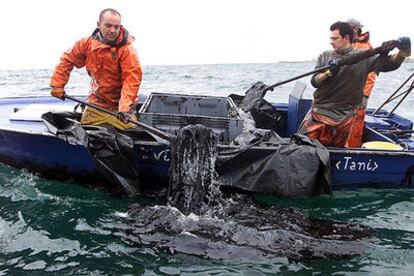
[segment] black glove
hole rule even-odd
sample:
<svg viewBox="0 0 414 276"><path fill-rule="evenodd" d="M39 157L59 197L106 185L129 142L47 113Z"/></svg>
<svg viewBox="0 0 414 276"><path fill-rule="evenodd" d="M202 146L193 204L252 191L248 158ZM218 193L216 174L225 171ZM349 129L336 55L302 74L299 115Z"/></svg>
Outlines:
<svg viewBox="0 0 414 276"><path fill-rule="evenodd" d="M381 52L386 52L386 53L392 50L396 47L398 46L398 41L396 40L389 40L391 41L386 41L382 43L381 48Z"/></svg>
<svg viewBox="0 0 414 276"><path fill-rule="evenodd" d="M398 45L397 46L400 51L399 54L400 55L404 57L409 57L411 54L411 42L409 37L401 37L396 41L398 41Z"/></svg>
<svg viewBox="0 0 414 276"><path fill-rule="evenodd" d="M329 64L328 73L331 77L332 76L336 75L339 71L340 69L339 61L336 59L332 59L334 60L329 61L328 66Z"/></svg>
<svg viewBox="0 0 414 276"><path fill-rule="evenodd" d="M127 112L118 112L117 115L117 119L126 124L127 123L128 123L131 118L131 115Z"/></svg>

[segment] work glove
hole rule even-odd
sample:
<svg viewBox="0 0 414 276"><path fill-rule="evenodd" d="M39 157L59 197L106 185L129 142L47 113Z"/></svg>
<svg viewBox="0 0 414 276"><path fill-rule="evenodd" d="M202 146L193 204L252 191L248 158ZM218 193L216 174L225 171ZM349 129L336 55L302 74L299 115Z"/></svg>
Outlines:
<svg viewBox="0 0 414 276"><path fill-rule="evenodd" d="M118 112L117 115L117 119L126 124L127 123L128 123L131 118L131 117L130 113L126 112Z"/></svg>
<svg viewBox="0 0 414 276"><path fill-rule="evenodd" d="M340 68L339 61L336 59L332 59L334 60L329 61L328 66L329 64L329 69L328 67L327 72L329 76L333 76L337 74L339 72Z"/></svg>
<svg viewBox="0 0 414 276"><path fill-rule="evenodd" d="M399 55L406 58L407 56L408 58L411 54L411 42L409 37L401 37L396 41L398 41L398 45L397 46L400 51L399 50Z"/></svg>
<svg viewBox="0 0 414 276"><path fill-rule="evenodd" d="M398 46L398 44L399 44L397 40L389 40L391 41L386 41L382 43L381 48L381 52L384 53L388 53L388 52L393 50L394 48Z"/></svg>
<svg viewBox="0 0 414 276"><path fill-rule="evenodd" d="M63 100L65 99L64 94L65 96L65 92L63 87L52 87L51 94L52 96L60 99Z"/></svg>

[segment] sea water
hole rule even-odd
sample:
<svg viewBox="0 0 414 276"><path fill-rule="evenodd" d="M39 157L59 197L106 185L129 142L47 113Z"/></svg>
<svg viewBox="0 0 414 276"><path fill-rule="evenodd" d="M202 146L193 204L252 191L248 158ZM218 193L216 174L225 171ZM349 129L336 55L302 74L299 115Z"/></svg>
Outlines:
<svg viewBox="0 0 414 276"><path fill-rule="evenodd" d="M0 164L0 275L30 273L37 275L54 274L65 275L69 274L80 275L84 274L111 275L127 274L196 275L210 274L227 275L304 274L335 274L411 275L414 270L414 190L380 190L366 189L351 191L338 191L333 194L295 200L279 199L263 196L256 198L260 202L287 207L292 206L299 208L311 217L364 224L377 230L375 238L370 240L368 249L361 255L348 260L324 260L291 262L283 257L264 259L222 260L202 258L187 254L166 252L150 246L138 247L121 236L113 235L112 229L122 228L129 205L135 203L152 203L147 198L125 198L113 197L104 190L94 189L65 182L47 180L27 172ZM314 63L249 64L188 65L182 66L148 66L143 68L144 74L140 94L155 92L225 96L233 93L242 95L255 81L263 81L267 84L272 84L312 70ZM48 95L50 90L48 85L52 70L37 70L0 71L0 97L11 97ZM414 70L414 63L405 63L399 70L379 75L368 106L375 108L395 90ZM67 87L67 93L74 95L87 95L88 77L83 69L72 72L72 78ZM288 83L268 93L266 97L269 101L286 102L294 83ZM414 114L411 110L414 103L414 96L409 96L397 110L399 114L414 121ZM304 95L311 98L312 92L308 77L301 80L309 85Z"/></svg>

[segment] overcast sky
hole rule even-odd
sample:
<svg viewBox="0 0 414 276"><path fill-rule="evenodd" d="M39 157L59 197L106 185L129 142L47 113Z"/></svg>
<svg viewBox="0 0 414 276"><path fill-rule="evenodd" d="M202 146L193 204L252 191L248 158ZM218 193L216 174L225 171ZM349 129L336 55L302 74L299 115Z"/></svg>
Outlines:
<svg viewBox="0 0 414 276"><path fill-rule="evenodd" d="M380 45L382 41L397 38L401 36L409 36L414 40L414 0L386 1L382 2L367 0L326 1L318 0L304 1L292 0L286 1L266 0L121 0L116 1L94 0L44 0L33 1L9 0L0 2L1 17L0 69L19 69L54 68L62 52L70 47L80 38L91 34L95 28L99 12L108 6L117 9L122 15L122 23L136 39L135 43L142 65L198 64L211 63L272 63L280 61L298 61L315 59L323 50L330 49L329 40L329 25L338 20L345 20L351 17L359 19L370 33L374 47Z"/></svg>

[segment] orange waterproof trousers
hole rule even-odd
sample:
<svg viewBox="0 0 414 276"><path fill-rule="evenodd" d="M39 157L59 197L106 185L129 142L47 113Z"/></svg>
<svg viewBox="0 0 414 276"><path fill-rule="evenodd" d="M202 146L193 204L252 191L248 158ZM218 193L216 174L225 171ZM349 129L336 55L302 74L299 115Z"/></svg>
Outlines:
<svg viewBox="0 0 414 276"><path fill-rule="evenodd" d="M365 113L365 107L360 107L362 108L358 108L352 124L352 130L348 140L348 147L359 148L361 147L362 143L362 139L364 127Z"/></svg>
<svg viewBox="0 0 414 276"><path fill-rule="evenodd" d="M324 146L339 147L347 147L347 142L352 128L352 124L354 116L347 117L347 118L340 122L337 122L330 118L314 112L309 112L306 116L303 124L299 132L299 133L307 135L310 138L319 140Z"/></svg>

